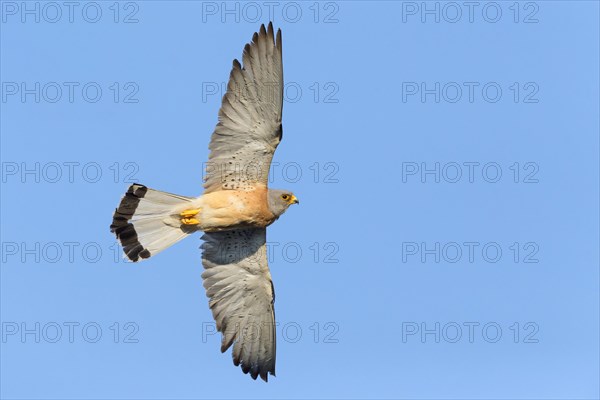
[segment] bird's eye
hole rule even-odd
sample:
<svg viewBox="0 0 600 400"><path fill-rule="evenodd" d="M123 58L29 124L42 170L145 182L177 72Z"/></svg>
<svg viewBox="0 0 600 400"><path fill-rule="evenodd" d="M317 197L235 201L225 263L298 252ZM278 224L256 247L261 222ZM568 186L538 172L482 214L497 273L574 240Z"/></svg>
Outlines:
<svg viewBox="0 0 600 400"><path fill-rule="evenodd" d="M285 194L284 194L280 196L282 197L281 198L286 201L289 199L289 195Z"/></svg>

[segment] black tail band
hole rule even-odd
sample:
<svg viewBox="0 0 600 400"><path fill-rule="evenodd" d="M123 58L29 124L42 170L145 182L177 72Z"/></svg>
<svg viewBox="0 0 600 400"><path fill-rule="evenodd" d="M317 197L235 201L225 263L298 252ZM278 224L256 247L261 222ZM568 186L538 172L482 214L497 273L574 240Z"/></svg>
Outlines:
<svg viewBox="0 0 600 400"><path fill-rule="evenodd" d="M115 233L123 248L125 253L130 260L135 262L141 259L150 258L151 254L148 250L143 247L139 240L133 224L129 222L133 216L141 200L145 196L148 189L144 186L139 184L132 184L129 188L125 195L121 201L113 216L113 221L110 227L111 232Z"/></svg>

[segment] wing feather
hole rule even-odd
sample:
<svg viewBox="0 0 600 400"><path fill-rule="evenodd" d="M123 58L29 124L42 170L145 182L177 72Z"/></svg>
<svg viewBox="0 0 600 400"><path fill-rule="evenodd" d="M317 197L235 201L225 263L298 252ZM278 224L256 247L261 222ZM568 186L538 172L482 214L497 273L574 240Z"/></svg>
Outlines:
<svg viewBox="0 0 600 400"><path fill-rule="evenodd" d="M205 233L202 238L206 242L202 245L204 271L202 275L211 310L218 329L222 334L221 352L224 352L233 345L232 355L234 364L241 366L243 373L249 373L254 380L259 376L267 382L268 374L275 375L275 338L274 293L271 277L267 262L266 243L266 228Z"/></svg>
<svg viewBox="0 0 600 400"><path fill-rule="evenodd" d="M243 67L237 59L233 62L226 93L223 98L219 114L219 121L212 135L209 147L210 153L205 173L205 193L226 189L250 189L257 183L267 185L270 166L275 150L281 139L281 123L283 100L283 76L281 30L275 35L271 22L266 29L264 25L253 36L252 42L246 45L242 55Z"/></svg>

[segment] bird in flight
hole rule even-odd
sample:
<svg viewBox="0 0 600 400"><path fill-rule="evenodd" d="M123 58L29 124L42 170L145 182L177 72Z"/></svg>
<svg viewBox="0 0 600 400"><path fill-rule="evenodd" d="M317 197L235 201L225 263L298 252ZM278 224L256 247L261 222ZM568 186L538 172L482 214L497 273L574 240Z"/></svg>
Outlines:
<svg viewBox="0 0 600 400"><path fill-rule="evenodd" d="M266 382L269 374L274 376L276 351L274 307L275 293L267 261L266 228L280 217L290 206L300 202L291 191L268 189L268 175L274 152L282 138L283 75L281 29L275 34L270 22L267 29L263 24L244 49L241 63L234 59L226 93L223 97L217 124L209 144L210 153L205 173L203 194L196 198L177 195L152 189L140 184L131 184L114 213L111 229L121 243L126 257L135 262L151 257L198 230L204 232L202 239L203 282L217 329L222 335L221 352L233 346L232 355L234 364L255 379L259 376Z"/></svg>

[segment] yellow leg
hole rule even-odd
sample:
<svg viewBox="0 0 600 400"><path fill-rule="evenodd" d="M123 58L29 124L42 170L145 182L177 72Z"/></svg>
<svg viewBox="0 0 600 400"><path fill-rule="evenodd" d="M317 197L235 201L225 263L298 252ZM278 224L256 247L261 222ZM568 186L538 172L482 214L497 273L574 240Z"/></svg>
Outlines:
<svg viewBox="0 0 600 400"><path fill-rule="evenodd" d="M191 210L186 210L180 213L181 221L183 224L188 225L196 225L201 223L198 219L194 218L200 211L200 209L189 209Z"/></svg>

